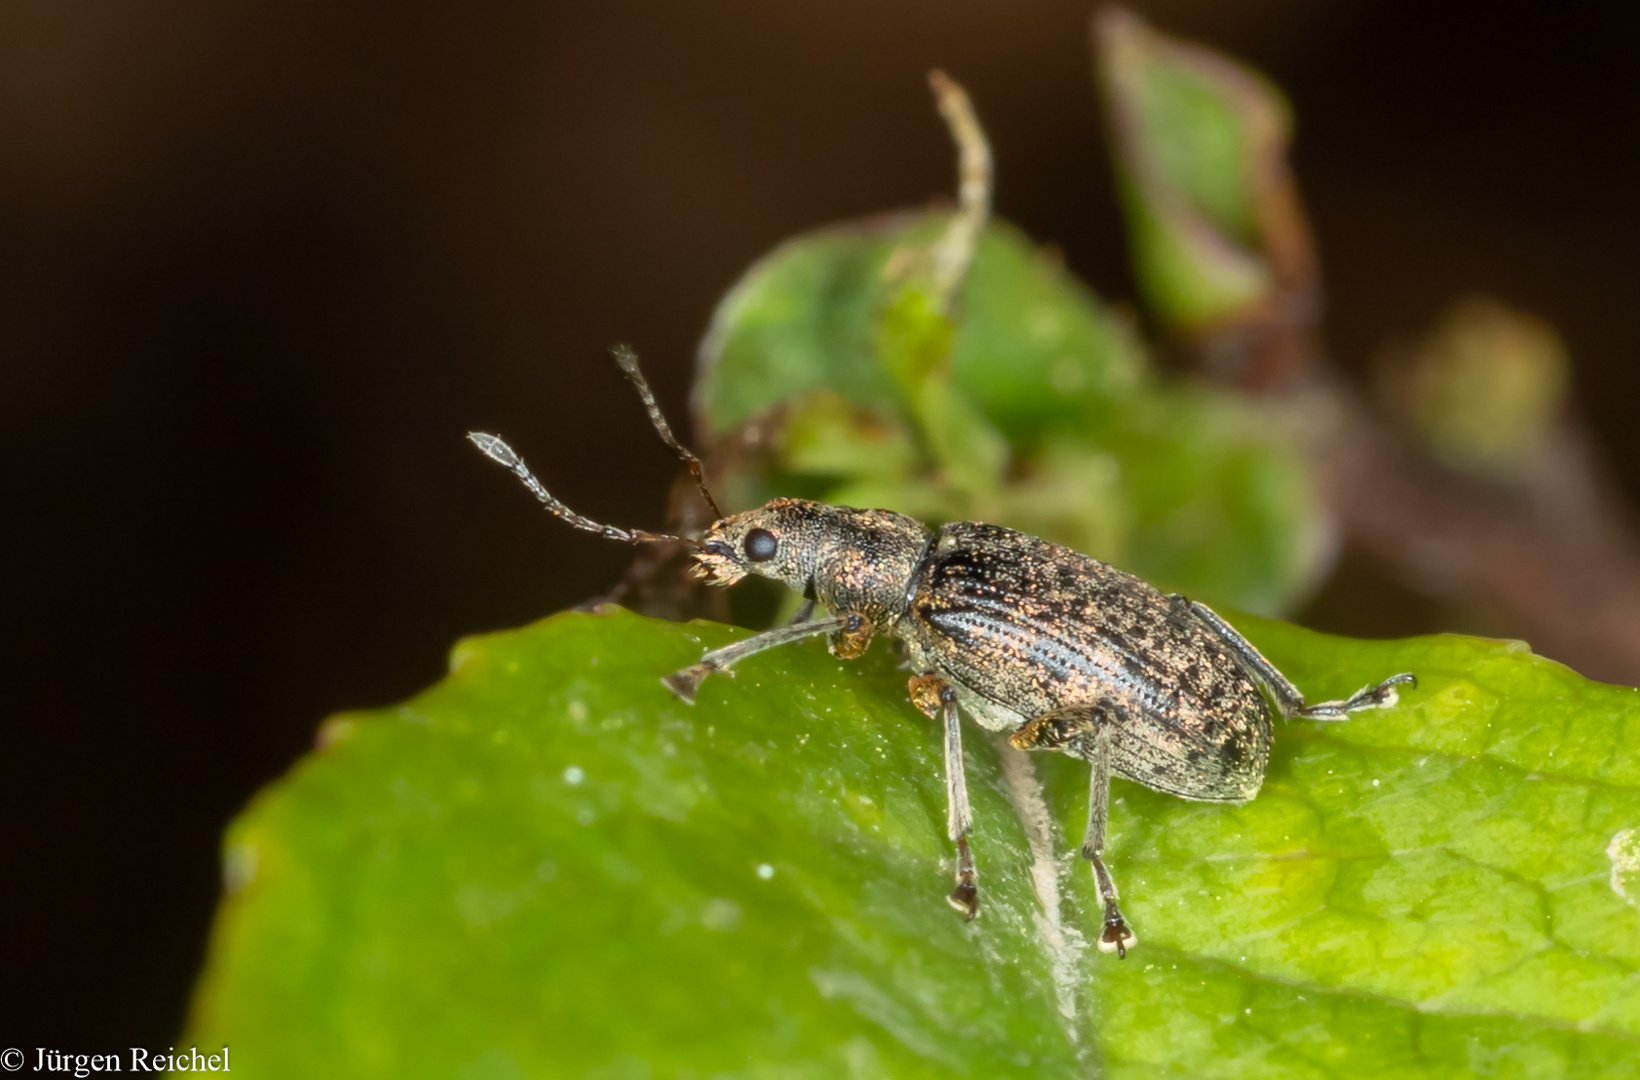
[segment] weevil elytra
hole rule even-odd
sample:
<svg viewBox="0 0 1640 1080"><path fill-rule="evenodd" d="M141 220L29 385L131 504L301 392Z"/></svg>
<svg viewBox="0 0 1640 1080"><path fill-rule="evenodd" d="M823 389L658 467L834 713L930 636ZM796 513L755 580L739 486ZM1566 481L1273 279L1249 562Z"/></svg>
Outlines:
<svg viewBox="0 0 1640 1080"><path fill-rule="evenodd" d="M552 513L577 528L626 543L676 542L692 548L696 572L709 583L728 587L751 573L772 578L803 594L808 601L792 623L705 653L697 663L661 679L680 699L692 704L703 680L765 650L824 633L833 656L857 659L878 634L902 641L910 667L909 695L918 709L943 725L949 838L956 846L956 883L948 901L969 920L979 911L959 722L961 712L1021 750L1057 750L1091 765L1089 811L1081 855L1090 862L1105 912L1099 948L1123 956L1137 941L1120 911L1115 883L1103 860L1110 776L1114 775L1190 800L1242 804L1258 794L1266 772L1274 717L1340 721L1353 711L1394 705L1400 684L1417 684L1411 673L1398 674L1343 699L1313 704L1243 636L1205 605L1159 590L1131 574L1054 543L995 525L961 521L933 529L903 514L780 497L756 509L724 516L707 490L700 461L674 437L628 349L617 348L615 357L643 401L658 434L688 465L716 520L695 538L605 526L576 513L552 496L507 444L490 434L468 436L489 457L511 470Z"/></svg>

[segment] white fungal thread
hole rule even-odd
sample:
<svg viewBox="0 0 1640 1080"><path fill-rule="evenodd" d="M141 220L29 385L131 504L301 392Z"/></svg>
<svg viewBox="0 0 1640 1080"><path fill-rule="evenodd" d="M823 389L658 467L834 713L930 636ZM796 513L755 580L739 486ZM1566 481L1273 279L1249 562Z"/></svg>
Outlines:
<svg viewBox="0 0 1640 1080"><path fill-rule="evenodd" d="M1031 879L1040 909L1036 916L1037 933L1049 958L1058 1007L1067 1035L1073 1043L1081 1041L1077 1021L1080 958L1088 945L1080 932L1063 920L1061 878L1067 868L1054 852L1051 816L1044 798L1042 786L1028 754L1015 749L999 736L995 741L1001 761L1006 793L1024 829L1032 856Z"/></svg>
<svg viewBox="0 0 1640 1080"><path fill-rule="evenodd" d="M1618 832L1613 837L1606 851L1611 863L1610 886L1612 891L1632 907L1640 908L1640 897L1633 894L1629 889L1640 883L1640 828L1629 828Z"/></svg>

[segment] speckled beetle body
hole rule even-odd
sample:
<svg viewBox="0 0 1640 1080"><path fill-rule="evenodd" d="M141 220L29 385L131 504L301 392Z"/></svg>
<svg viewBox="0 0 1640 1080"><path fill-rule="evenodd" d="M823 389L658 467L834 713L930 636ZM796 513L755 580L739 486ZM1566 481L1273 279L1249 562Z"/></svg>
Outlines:
<svg viewBox="0 0 1640 1080"><path fill-rule="evenodd" d="M948 900L970 920L979 910L975 868L967 839L971 826L961 750L960 713L1024 750L1056 750L1091 764L1089 815L1082 853L1092 867L1105 910L1100 949L1124 955L1136 940L1119 909L1117 888L1103 860L1110 775L1191 800L1238 803L1252 799L1262 786L1270 751L1273 717L1339 720L1356 710L1394 705L1399 685L1416 682L1410 674L1395 675L1344 700L1310 704L1248 641L1209 609L1066 547L999 526L961 521L932 530L915 519L885 510L861 510L796 499L778 499L750 511L718 518L699 538L670 537L600 525L574 513L547 493L514 452L493 435L470 436L486 454L514 471L553 512L577 527L626 541L672 540L694 547L697 573L713 584L730 585L753 573L780 581L811 600L793 623L706 653L699 662L662 679L682 699L692 703L702 680L758 652L822 633L839 658L858 658L878 634L903 641L910 669L909 693L917 708L943 724L949 836L957 847L956 884ZM628 352L616 356L644 400L659 432L701 478L699 462L673 438ZM816 603L831 614L814 619Z"/></svg>

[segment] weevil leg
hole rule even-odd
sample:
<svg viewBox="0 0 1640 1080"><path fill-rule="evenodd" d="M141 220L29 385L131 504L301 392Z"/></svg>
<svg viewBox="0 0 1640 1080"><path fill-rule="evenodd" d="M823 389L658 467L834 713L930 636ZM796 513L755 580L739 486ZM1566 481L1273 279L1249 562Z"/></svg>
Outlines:
<svg viewBox="0 0 1640 1080"><path fill-rule="evenodd" d="M695 664L663 677L661 681L686 703L693 704L700 684L712 673L727 671L737 662L751 655L813 636L834 632L858 633L867 620L856 614L841 614L817 620L775 628L720 648L709 651Z"/></svg>
<svg viewBox="0 0 1640 1080"><path fill-rule="evenodd" d="M969 921L977 916L979 908L975 868L967 837L972 827L972 817L966 786L957 695L953 687L937 674L912 676L908 685L913 704L932 719L944 720L944 760L948 800L948 838L957 845L955 886L947 901Z"/></svg>
<svg viewBox="0 0 1640 1080"><path fill-rule="evenodd" d="M799 625L809 622L813 617L816 607L816 601L811 599L804 602L789 621L789 625Z"/></svg>
<svg viewBox="0 0 1640 1080"><path fill-rule="evenodd" d="M1109 741L1105 723L1099 723L1090 748L1091 768L1088 822L1082 848L1082 856L1090 862L1101 900L1105 907L1103 929L1097 946L1103 952L1117 952L1119 959L1125 959L1127 949L1136 944L1136 937L1120 912L1118 892L1114 880L1102 860L1107 827L1110 778Z"/></svg>
<svg viewBox="0 0 1640 1080"><path fill-rule="evenodd" d="M1116 952L1123 959L1128 948L1136 944L1136 937L1120 912L1117 887L1103 860L1103 848L1106 836L1111 765L1110 733L1116 713L1109 704L1068 706L1034 718L1009 737L1010 744L1020 750L1058 750L1086 760L1091 766L1088 820L1081 853L1089 861L1105 911L1103 929L1098 944L1102 952Z"/></svg>
<svg viewBox="0 0 1640 1080"><path fill-rule="evenodd" d="M866 652L875 634L875 627L870 620L858 615L848 615L844 624L829 635L828 649L832 655L841 659L857 659Z"/></svg>
<svg viewBox="0 0 1640 1080"><path fill-rule="evenodd" d="M1188 601L1177 593L1168 597L1176 604L1188 604L1189 611L1224 643L1243 667L1270 691L1284 719L1345 720L1351 712L1372 708L1388 708L1398 701L1397 687L1404 685L1417 686L1416 677L1410 673L1396 674L1374 686L1364 687L1346 699L1307 704L1300 691L1243 636L1203 603Z"/></svg>
<svg viewBox="0 0 1640 1080"><path fill-rule="evenodd" d="M1288 717L1295 718L1330 721L1345 720L1351 712L1373 708L1389 708L1398 702L1398 685L1409 685L1416 689L1417 681L1413 673L1399 673L1373 686L1363 687L1346 699L1321 702L1305 706Z"/></svg>

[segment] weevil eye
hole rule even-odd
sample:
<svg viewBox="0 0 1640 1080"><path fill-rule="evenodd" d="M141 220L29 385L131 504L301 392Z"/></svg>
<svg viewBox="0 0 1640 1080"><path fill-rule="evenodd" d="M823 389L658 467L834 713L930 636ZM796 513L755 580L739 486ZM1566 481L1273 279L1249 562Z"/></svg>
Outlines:
<svg viewBox="0 0 1640 1080"><path fill-rule="evenodd" d="M769 531L760 527L751 529L746 535L743 542L743 548L748 559L753 562L765 562L775 557L778 545L776 537Z"/></svg>

